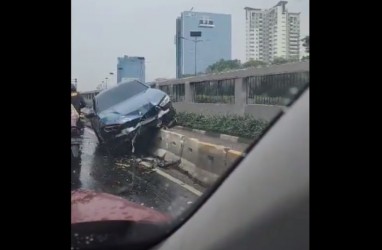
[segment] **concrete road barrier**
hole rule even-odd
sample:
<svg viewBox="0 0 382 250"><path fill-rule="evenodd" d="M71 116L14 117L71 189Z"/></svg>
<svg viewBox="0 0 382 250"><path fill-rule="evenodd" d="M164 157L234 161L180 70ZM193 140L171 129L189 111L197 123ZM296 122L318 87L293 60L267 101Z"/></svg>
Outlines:
<svg viewBox="0 0 382 250"><path fill-rule="evenodd" d="M219 177L223 173L234 163L236 159L240 157L242 153L231 149L222 145L217 145L200 141L200 140L193 138L189 138L181 134L167 130L162 130L156 135L155 142L151 149L152 154L164 159L169 160L181 159L181 163L179 167L182 171L186 172L205 186L211 186Z"/></svg>
<svg viewBox="0 0 382 250"><path fill-rule="evenodd" d="M172 131L161 129L155 138L150 148L152 154L167 161L172 161L181 158L180 170L187 173L191 177L195 179L206 187L210 186L215 183L219 176L225 172L242 154L241 152L233 150L222 145L217 145L209 143L203 142L195 138L190 138L178 133ZM90 126L90 123L85 125Z"/></svg>
<svg viewBox="0 0 382 250"><path fill-rule="evenodd" d="M226 162L228 166L230 166L234 163L235 163L236 160L243 155L243 153L235 150L231 150L231 149L227 151L226 156Z"/></svg>

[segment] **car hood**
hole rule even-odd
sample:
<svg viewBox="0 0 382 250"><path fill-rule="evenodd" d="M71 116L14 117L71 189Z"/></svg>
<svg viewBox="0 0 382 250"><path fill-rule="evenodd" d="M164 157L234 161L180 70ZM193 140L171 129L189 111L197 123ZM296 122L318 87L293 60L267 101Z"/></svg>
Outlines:
<svg viewBox="0 0 382 250"><path fill-rule="evenodd" d="M74 190L71 194L71 224L86 222L109 221L120 221L147 222L158 223L170 221L170 216L161 213L154 210L129 201L120 197L105 193L100 193L88 190Z"/></svg>
<svg viewBox="0 0 382 250"><path fill-rule="evenodd" d="M99 113L99 116L102 123L106 125L122 123L121 120L123 117L125 122L129 120L133 120L141 117L154 107L157 106L164 97L167 94L159 90L150 88L145 91L134 96L130 98Z"/></svg>

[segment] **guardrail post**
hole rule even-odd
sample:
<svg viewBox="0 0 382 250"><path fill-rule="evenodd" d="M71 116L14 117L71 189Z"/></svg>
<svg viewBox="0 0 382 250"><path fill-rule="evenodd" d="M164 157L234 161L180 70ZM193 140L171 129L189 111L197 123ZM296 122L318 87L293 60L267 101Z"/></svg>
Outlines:
<svg viewBox="0 0 382 250"><path fill-rule="evenodd" d="M246 102L246 89L245 84L243 80L243 78L236 78L235 81L235 106L237 106L239 110L239 114L242 115L244 115L245 108Z"/></svg>
<svg viewBox="0 0 382 250"><path fill-rule="evenodd" d="M188 82L183 83L185 84L185 100L186 104L188 102L192 102L192 90L190 82L186 81Z"/></svg>

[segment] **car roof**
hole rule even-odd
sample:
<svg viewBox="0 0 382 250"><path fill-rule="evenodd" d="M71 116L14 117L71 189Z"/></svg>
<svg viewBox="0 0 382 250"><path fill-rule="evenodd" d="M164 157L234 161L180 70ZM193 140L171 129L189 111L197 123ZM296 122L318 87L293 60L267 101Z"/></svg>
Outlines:
<svg viewBox="0 0 382 250"><path fill-rule="evenodd" d="M133 82L139 83L147 87L148 88L150 88L151 87L146 84L140 81L136 80L131 80L133 81L129 81L118 83L116 83L118 84L102 91L95 96L96 99L102 96L103 95L113 91L118 90L118 89L123 87L125 85L129 84Z"/></svg>

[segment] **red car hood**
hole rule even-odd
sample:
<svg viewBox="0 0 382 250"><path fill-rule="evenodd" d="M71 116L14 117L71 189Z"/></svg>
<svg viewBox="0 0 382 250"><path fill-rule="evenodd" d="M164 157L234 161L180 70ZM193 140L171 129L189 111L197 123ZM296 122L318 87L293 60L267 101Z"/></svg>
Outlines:
<svg viewBox="0 0 382 250"><path fill-rule="evenodd" d="M71 194L71 224L85 222L108 221L122 221L120 220L139 222L151 222L156 223L165 222L170 220L170 216L161 213L154 210L126 200L120 197L105 193L99 193L87 190L74 190Z"/></svg>

